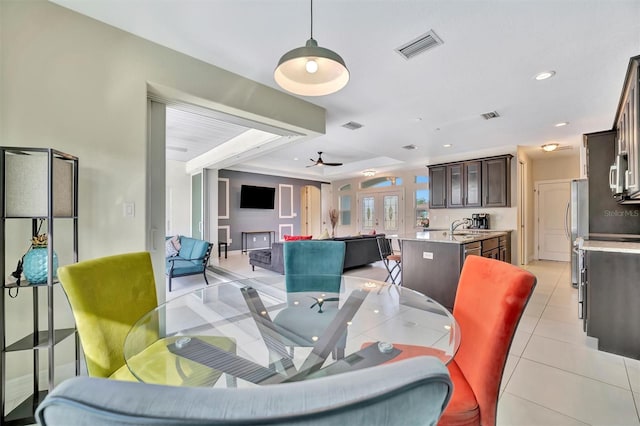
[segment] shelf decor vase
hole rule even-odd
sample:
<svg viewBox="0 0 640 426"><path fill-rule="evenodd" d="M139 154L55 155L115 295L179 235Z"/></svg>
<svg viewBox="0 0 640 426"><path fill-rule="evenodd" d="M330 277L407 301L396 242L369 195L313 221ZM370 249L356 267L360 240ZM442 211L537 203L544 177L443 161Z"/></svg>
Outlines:
<svg viewBox="0 0 640 426"><path fill-rule="evenodd" d="M31 248L25 255L23 259L23 272L26 280L32 284L42 284L47 283L48 267L48 252L46 235L42 235L33 238ZM55 278L58 265L58 259L56 254L54 251L53 258L53 275Z"/></svg>

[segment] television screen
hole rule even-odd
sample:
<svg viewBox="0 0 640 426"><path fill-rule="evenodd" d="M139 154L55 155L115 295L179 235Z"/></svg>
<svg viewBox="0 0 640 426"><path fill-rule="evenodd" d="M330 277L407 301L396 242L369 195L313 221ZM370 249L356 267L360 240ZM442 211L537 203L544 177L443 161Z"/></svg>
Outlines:
<svg viewBox="0 0 640 426"><path fill-rule="evenodd" d="M240 202L240 208L269 209L274 209L275 188L245 185L241 185Z"/></svg>

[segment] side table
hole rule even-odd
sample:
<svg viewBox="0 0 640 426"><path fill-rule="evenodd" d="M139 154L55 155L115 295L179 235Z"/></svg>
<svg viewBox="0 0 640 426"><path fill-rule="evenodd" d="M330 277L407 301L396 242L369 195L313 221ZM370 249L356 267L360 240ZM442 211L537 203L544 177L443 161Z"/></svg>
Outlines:
<svg viewBox="0 0 640 426"><path fill-rule="evenodd" d="M227 259L227 255L228 243L219 241L218 244L218 257L221 257L221 248L224 248L224 255L225 259Z"/></svg>

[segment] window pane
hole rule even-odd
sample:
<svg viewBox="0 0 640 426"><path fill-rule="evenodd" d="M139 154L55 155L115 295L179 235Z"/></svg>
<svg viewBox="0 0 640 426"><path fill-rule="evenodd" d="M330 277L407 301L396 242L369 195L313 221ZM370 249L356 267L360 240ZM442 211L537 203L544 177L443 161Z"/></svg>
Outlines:
<svg viewBox="0 0 640 426"><path fill-rule="evenodd" d="M340 225L350 225L351 205L351 196L348 195L344 196L339 196L339 209Z"/></svg>
<svg viewBox="0 0 640 426"><path fill-rule="evenodd" d="M339 191L346 191L351 190L351 184L346 184L342 186L339 189Z"/></svg>
<svg viewBox="0 0 640 426"><path fill-rule="evenodd" d="M429 200L429 190L427 189L423 189L421 190L417 190L415 191L416 195L416 204L415 202L416 207L422 206L426 206L428 204Z"/></svg>
<svg viewBox="0 0 640 426"><path fill-rule="evenodd" d="M424 176L423 175L419 176L415 176L415 183L423 184L427 184L428 182L428 176Z"/></svg>
<svg viewBox="0 0 640 426"><path fill-rule="evenodd" d="M395 195L391 196L384 196L383 200L384 210L384 227L386 231L393 230L398 230L398 218L399 196Z"/></svg>
<svg viewBox="0 0 640 426"><path fill-rule="evenodd" d="M362 213L363 215L362 220L363 228L373 228L374 226L375 211L374 204L374 197L364 197L362 201Z"/></svg>

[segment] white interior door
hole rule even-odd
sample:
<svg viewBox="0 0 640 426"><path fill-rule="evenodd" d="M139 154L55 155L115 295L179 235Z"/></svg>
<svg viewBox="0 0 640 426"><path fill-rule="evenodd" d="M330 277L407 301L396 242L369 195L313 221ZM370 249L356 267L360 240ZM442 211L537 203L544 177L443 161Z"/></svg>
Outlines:
<svg viewBox="0 0 640 426"><path fill-rule="evenodd" d="M358 219L360 228L362 233L369 233L374 230L378 233L393 234L398 234L402 225L404 199L402 191L387 191L383 192L360 193L358 196L359 200L358 207Z"/></svg>
<svg viewBox="0 0 640 426"><path fill-rule="evenodd" d="M314 186L308 185L301 188L301 235L310 235L317 236L322 233L321 228L321 193L320 189Z"/></svg>
<svg viewBox="0 0 640 426"><path fill-rule="evenodd" d="M569 228L569 224L568 207L570 199L570 181L562 181L564 182L537 183L538 205L537 213L538 219L538 258L542 260L570 261L571 246Z"/></svg>

